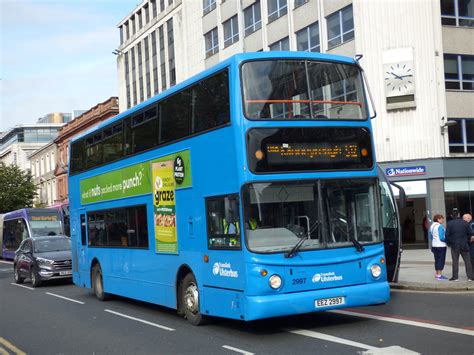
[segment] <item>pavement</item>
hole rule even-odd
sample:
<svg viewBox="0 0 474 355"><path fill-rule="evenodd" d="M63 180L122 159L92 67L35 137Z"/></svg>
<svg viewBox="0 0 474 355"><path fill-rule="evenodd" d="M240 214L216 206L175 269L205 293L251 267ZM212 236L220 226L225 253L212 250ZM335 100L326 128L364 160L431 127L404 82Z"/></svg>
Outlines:
<svg viewBox="0 0 474 355"><path fill-rule="evenodd" d="M400 266L398 283L392 283L390 288L397 289L403 289L425 291L445 291L449 292L456 291L474 291L474 281L468 282L464 263L461 256L459 264L459 282L445 280L439 281L435 279L434 257L430 249L425 248L423 249L403 249ZM450 250L448 247L445 267L442 274L450 279L452 275L452 260Z"/></svg>

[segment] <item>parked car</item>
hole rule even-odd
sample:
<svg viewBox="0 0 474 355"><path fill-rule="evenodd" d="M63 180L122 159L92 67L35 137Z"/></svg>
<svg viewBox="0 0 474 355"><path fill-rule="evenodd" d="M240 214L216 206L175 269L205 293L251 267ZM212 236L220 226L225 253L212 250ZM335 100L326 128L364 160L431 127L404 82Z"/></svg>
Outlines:
<svg viewBox="0 0 474 355"><path fill-rule="evenodd" d="M24 239L15 253L14 262L14 279L17 284L23 283L26 278L30 278L34 287L40 286L43 281L62 278L72 278L72 264L70 238L63 236L47 236L43 237L36 237Z"/></svg>

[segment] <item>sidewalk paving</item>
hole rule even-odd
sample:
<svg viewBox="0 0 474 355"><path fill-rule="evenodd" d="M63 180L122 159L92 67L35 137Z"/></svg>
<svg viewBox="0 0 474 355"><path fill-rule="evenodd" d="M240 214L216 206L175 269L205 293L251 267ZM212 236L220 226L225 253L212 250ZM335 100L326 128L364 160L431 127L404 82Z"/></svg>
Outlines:
<svg viewBox="0 0 474 355"><path fill-rule="evenodd" d="M455 282L446 280L441 281L435 280L434 257L432 253L429 249L404 249L401 258L401 260L398 283L392 283L391 286L394 289L405 289L425 291L474 291L474 281L468 282L465 269L464 262L460 256L459 269L459 281ZM452 276L452 260L450 251L448 247L445 267L443 271L443 275L449 278Z"/></svg>

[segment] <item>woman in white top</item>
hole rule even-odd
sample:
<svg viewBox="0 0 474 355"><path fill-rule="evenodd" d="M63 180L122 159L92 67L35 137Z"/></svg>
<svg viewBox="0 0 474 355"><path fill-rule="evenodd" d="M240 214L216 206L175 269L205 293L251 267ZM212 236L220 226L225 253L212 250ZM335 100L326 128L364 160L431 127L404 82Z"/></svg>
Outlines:
<svg viewBox="0 0 474 355"><path fill-rule="evenodd" d="M429 234L431 242L432 247L431 249L434 255L435 263L435 268L436 272L435 277L438 280L447 280L447 277L442 275L442 271L444 268L447 248L445 236L445 229L443 225L444 221L444 215L436 214L433 218L433 222L429 230Z"/></svg>

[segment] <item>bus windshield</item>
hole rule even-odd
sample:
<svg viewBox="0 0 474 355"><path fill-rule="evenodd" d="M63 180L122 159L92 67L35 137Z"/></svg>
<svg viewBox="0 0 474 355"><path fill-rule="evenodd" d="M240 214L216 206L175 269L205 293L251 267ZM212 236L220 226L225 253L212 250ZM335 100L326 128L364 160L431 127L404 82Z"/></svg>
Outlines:
<svg viewBox="0 0 474 355"><path fill-rule="evenodd" d="M326 119L347 120L367 120L367 110L361 73L359 66L337 63L320 62L308 60L264 60L244 63L242 67L242 81L245 116L252 120L322 120Z"/></svg>
<svg viewBox="0 0 474 355"><path fill-rule="evenodd" d="M370 179L350 180L316 180L300 182L274 183L255 183L247 185L244 189L244 203L246 235L249 249L255 252L265 253L289 251L302 239L306 239L299 250L318 249L353 246L357 244L367 244L381 242L383 237L381 231L379 214L377 210L377 186L375 180Z"/></svg>
<svg viewBox="0 0 474 355"><path fill-rule="evenodd" d="M62 229L61 222L59 221L30 221L31 231L32 229L32 234L34 237L43 236L63 235Z"/></svg>

